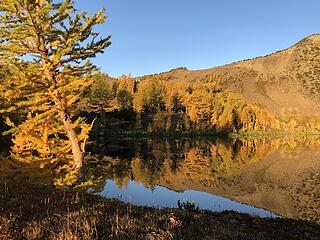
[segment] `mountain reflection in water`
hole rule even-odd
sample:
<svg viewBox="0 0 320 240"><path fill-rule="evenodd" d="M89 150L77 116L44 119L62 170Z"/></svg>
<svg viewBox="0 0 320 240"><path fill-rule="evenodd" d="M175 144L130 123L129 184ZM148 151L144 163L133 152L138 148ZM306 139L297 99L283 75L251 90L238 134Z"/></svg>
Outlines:
<svg viewBox="0 0 320 240"><path fill-rule="evenodd" d="M129 181L126 186L119 188L114 181L108 180L106 182L105 189L99 195L110 198L116 198L135 205L154 207L165 207L174 208L178 207L178 200L182 203L194 203L196 208L197 207L218 212L228 210L233 210L239 212L250 214L254 216L267 217L279 217L269 211L233 201L229 199L208 193L191 190L187 190L182 192L177 192L161 186L156 186L153 190L145 187L144 185L137 183L133 181Z"/></svg>
<svg viewBox="0 0 320 240"><path fill-rule="evenodd" d="M231 209L242 212L246 212L261 216L270 216L270 212L289 217L300 219L308 219L319 223L320 209L320 185L318 166L320 155L320 140L312 138L296 137L285 137L281 138L244 140L201 140L187 139L177 140L161 139L153 140L149 139L139 140L115 140L105 143L104 164L96 173L103 174L104 181L92 189L104 196L118 198L139 205L174 207L178 200L195 201L201 208L215 210ZM251 205L258 208L240 204L234 201Z"/></svg>

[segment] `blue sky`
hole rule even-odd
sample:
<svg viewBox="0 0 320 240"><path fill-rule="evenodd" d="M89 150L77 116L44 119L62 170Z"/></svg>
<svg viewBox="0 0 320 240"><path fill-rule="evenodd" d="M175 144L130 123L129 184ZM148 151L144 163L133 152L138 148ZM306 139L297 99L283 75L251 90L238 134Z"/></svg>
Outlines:
<svg viewBox="0 0 320 240"><path fill-rule="evenodd" d="M320 33L320 0L226 0L220 1L214 0L84 0L75 0L77 8L91 13L105 6L108 19L104 25L96 29L104 35L112 35L112 45L102 54L97 57L94 61L103 71L112 76L131 73L134 77L152 73L167 71L173 68L184 66L190 69L203 69L225 64L244 59L264 55L288 47L305 37L314 33Z"/></svg>

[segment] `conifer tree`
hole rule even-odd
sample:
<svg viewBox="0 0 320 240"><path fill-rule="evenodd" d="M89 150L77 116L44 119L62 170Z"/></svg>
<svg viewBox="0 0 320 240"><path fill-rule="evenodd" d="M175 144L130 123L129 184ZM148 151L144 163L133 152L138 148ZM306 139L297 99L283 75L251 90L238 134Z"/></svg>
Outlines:
<svg viewBox="0 0 320 240"><path fill-rule="evenodd" d="M27 159L46 159L52 162L59 160L70 160L74 169L80 170L83 164L85 144L90 128L89 124L85 123L84 119L76 117L75 105L82 96L83 92L91 83L96 67L88 61L110 45L110 36L98 39L99 34L94 31L94 27L105 22L106 17L103 9L89 18L85 12L78 12L74 7L74 2L69 0L1 0L0 5L0 45L1 65L6 64L9 72L2 81L1 90L5 99L11 104L5 111L22 111L26 113L26 121L17 125L7 118L7 124L13 127L11 131L14 137L13 153Z"/></svg>
<svg viewBox="0 0 320 240"><path fill-rule="evenodd" d="M114 89L115 84L114 80L112 80L105 74L101 72L97 72L93 77L93 82L90 88L89 96L90 102L88 105L93 109L93 111L99 112L101 113L107 111L111 111L115 108L116 102L116 89Z"/></svg>

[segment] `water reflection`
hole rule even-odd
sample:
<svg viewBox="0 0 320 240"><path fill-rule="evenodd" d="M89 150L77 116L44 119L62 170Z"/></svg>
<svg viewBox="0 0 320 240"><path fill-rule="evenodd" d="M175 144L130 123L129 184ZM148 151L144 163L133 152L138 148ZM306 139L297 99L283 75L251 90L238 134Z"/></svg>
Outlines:
<svg viewBox="0 0 320 240"><path fill-rule="evenodd" d="M195 203L197 207L218 212L228 210L232 210L244 213L248 213L255 216L266 217L279 217L269 211L233 201L229 199L211 194L210 193L188 190L181 192L174 191L162 186L157 186L153 189L146 189L143 185L133 181L129 181L127 185L119 188L115 182L107 179L104 190L99 194L102 196L112 198L116 198L129 203L140 206L161 207L178 208L178 201L186 203Z"/></svg>
<svg viewBox="0 0 320 240"><path fill-rule="evenodd" d="M102 195L116 197L121 196L135 198L135 204L142 205L149 194L154 194L148 201L148 205L154 202L153 206L171 206L176 204L180 191L187 195L192 190L192 197L197 196L200 205L201 199L206 199L200 207L216 210L209 204L216 201L214 194L259 207L268 209L281 215L298 218L309 219L319 221L320 202L318 198L320 191L317 183L318 161L320 154L320 139L299 137L293 138L282 138L246 140L201 140L183 139L178 140L168 139L120 140L109 142L105 145L104 165L94 174L103 174L103 178L113 181L102 181L96 187L95 191L102 191ZM234 202L232 209L240 211ZM221 198L218 204L223 205ZM139 191L134 187L139 185Z"/></svg>

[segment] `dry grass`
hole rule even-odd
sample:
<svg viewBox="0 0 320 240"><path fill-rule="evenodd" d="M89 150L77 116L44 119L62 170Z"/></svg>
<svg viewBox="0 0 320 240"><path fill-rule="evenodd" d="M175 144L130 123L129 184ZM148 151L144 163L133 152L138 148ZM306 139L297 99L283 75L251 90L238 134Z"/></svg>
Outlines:
<svg viewBox="0 0 320 240"><path fill-rule="evenodd" d="M54 240L77 239L207 239L320 239L320 226L300 221L280 219L276 220L255 218L245 214L240 214L233 212L214 213L202 211L186 211L174 209L158 209L142 207L137 207L114 200L106 199L85 193L58 191L51 191L44 187L25 187L18 185L7 187L5 191L1 184L0 205L0 239L50 239Z"/></svg>

